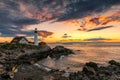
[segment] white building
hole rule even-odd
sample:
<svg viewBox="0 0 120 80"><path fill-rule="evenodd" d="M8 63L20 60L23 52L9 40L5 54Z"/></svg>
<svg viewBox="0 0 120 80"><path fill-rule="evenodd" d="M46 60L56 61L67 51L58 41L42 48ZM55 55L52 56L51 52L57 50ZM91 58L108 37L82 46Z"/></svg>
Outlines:
<svg viewBox="0 0 120 80"><path fill-rule="evenodd" d="M12 43L17 43L28 44L29 42L26 38L21 36L18 36L14 38L13 39L11 42Z"/></svg>
<svg viewBox="0 0 120 80"><path fill-rule="evenodd" d="M28 39L22 36L18 36L14 38L13 39L11 42L12 43L16 43L29 44L29 41L27 40ZM35 28L34 33L34 45L39 45L38 38L38 33L37 28Z"/></svg>

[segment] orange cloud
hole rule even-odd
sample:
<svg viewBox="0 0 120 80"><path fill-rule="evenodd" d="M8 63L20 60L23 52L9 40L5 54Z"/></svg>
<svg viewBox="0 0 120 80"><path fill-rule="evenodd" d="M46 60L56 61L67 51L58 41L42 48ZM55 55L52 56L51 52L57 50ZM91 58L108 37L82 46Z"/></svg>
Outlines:
<svg viewBox="0 0 120 80"><path fill-rule="evenodd" d="M112 25L109 23L116 23L120 22L120 12L115 12L117 13L106 15L102 15L95 17L91 16L87 16L81 19L71 20L65 21L65 24L70 24L71 25L78 26L81 27L77 30L82 31L87 31L92 29L101 27L102 26L107 26Z"/></svg>
<svg viewBox="0 0 120 80"><path fill-rule="evenodd" d="M50 36L54 34L53 32L43 31L39 31L39 35L46 38L46 37Z"/></svg>

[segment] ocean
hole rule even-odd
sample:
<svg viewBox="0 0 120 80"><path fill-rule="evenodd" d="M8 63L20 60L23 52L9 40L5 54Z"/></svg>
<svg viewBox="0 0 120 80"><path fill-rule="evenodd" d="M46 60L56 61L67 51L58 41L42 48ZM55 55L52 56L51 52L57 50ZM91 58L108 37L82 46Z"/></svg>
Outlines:
<svg viewBox="0 0 120 80"><path fill-rule="evenodd" d="M61 56L61 58L59 59L52 59L48 56L49 57L39 62L40 63L44 65L55 69L66 70L70 71L71 72L81 71L86 62L96 62L100 67L100 65L105 66L109 65L108 64L108 61L112 60L116 60L116 61L120 62L120 43L55 43L53 44L49 44L50 47L53 48L58 45L61 45L74 51L75 54L74 54L67 56Z"/></svg>

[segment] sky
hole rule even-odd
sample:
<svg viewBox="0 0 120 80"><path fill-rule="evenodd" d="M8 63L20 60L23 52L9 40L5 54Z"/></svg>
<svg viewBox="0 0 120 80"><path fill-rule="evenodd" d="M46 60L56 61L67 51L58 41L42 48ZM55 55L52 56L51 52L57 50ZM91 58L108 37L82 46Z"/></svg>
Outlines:
<svg viewBox="0 0 120 80"><path fill-rule="evenodd" d="M120 42L120 0L0 0L0 42L9 42L16 36L23 36L27 37L28 40L33 41L34 31L35 28L37 28L39 32L39 40L41 40L47 42L82 42L80 41L86 42L90 41L91 42Z"/></svg>

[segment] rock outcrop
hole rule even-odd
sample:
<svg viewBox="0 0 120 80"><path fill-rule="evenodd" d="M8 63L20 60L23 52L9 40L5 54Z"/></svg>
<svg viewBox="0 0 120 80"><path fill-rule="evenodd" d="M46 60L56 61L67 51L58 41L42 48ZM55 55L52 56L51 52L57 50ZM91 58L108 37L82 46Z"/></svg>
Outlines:
<svg viewBox="0 0 120 80"><path fill-rule="evenodd" d="M12 71L15 66L17 67L14 69L18 69L16 68L22 65L31 65L36 63L36 62L48 57L49 55L52 58L59 58L63 55L66 55L73 54L72 50L65 48L62 46L56 46L55 48L51 49L47 44L43 43L40 44L42 45L36 46L32 45L20 44L4 44L0 45L0 65L3 65L4 67L4 68L0 74L0 77L7 79L11 79L9 78L11 77L9 73L15 74L14 73L14 71Z"/></svg>
<svg viewBox="0 0 120 80"><path fill-rule="evenodd" d="M57 46L51 50L50 55L51 58L59 58L63 55L66 56L72 54L74 54L72 50L69 49L64 47L65 46Z"/></svg>
<svg viewBox="0 0 120 80"><path fill-rule="evenodd" d="M71 73L69 77L69 80L120 80L120 63L113 60L111 60L110 62L109 60L109 65L106 67L100 66L99 68L98 65L96 63L92 62L86 63L85 66L84 66L82 71L78 71L77 73Z"/></svg>

